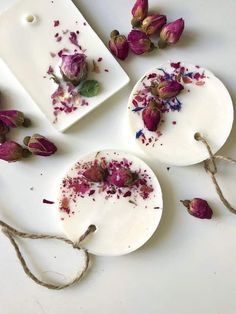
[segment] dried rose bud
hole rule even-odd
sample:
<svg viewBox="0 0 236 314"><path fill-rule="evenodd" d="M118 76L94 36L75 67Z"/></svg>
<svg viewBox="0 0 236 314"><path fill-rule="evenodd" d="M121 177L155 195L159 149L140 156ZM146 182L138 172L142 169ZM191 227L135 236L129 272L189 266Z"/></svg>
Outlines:
<svg viewBox="0 0 236 314"><path fill-rule="evenodd" d="M122 60L124 60L127 58L129 51L129 45L127 39L124 35L120 35L118 31L113 31L111 34L111 38L109 42L109 48L113 55L118 58Z"/></svg>
<svg viewBox="0 0 236 314"><path fill-rule="evenodd" d="M174 80L170 80L170 81L167 80L162 82L158 85L157 90L159 97L163 99L167 99L175 97L184 89L183 85L178 82Z"/></svg>
<svg viewBox="0 0 236 314"><path fill-rule="evenodd" d="M202 219L211 219L213 214L213 212L211 208L205 200L198 198L194 198L193 200L189 201L190 200L181 201L183 204L187 209L189 213L190 214L195 217Z"/></svg>
<svg viewBox="0 0 236 314"><path fill-rule="evenodd" d="M154 45L149 38L144 32L137 30L133 30L129 33L128 38L128 40L130 48L134 54L140 55L144 53L149 52L153 50L155 46Z"/></svg>
<svg viewBox="0 0 236 314"><path fill-rule="evenodd" d="M127 187L133 185L135 181L136 181L138 177L136 173L131 172L129 169L125 168L120 168L112 171L111 175L109 175L108 180L109 183L113 185L121 188L123 187Z"/></svg>
<svg viewBox="0 0 236 314"><path fill-rule="evenodd" d="M57 147L50 141L46 138L45 137L38 134L35 134L30 137L26 137L24 140L24 144L26 145L28 149L33 155L37 155L46 157L51 155L55 153L57 151Z"/></svg>
<svg viewBox="0 0 236 314"><path fill-rule="evenodd" d="M159 44L158 42L160 48L162 48L167 44L174 44L178 42L183 32L184 28L184 21L182 18L175 21L165 25L162 29L160 33L160 39Z"/></svg>
<svg viewBox="0 0 236 314"><path fill-rule="evenodd" d="M9 162L15 162L22 159L24 156L24 150L22 146L17 143L13 141L8 141L0 145L0 159Z"/></svg>
<svg viewBox="0 0 236 314"><path fill-rule="evenodd" d="M97 163L95 163L95 164L86 170L83 174L89 181L94 182L103 182L106 178L107 174L107 170L103 168Z"/></svg>
<svg viewBox="0 0 236 314"><path fill-rule="evenodd" d="M166 20L167 20L165 15L155 14L151 15L150 15L145 18L142 23L142 30L149 36L150 36L156 33L166 24Z"/></svg>
<svg viewBox="0 0 236 314"><path fill-rule="evenodd" d="M25 119L23 113L17 110L3 110L5 111L0 111L0 121L2 121L7 127L11 128L15 128L23 125Z"/></svg>
<svg viewBox="0 0 236 314"><path fill-rule="evenodd" d="M86 60L86 55L84 54L76 53L72 55L67 55L63 54L61 58L62 58L62 62L60 68L62 74L65 80L70 81L73 85L77 85L82 81L86 79L88 71L88 66Z"/></svg>
<svg viewBox="0 0 236 314"><path fill-rule="evenodd" d="M148 13L148 0L136 0L136 1L133 7L131 12L133 17L131 23L134 27L139 25L141 21L143 21L147 15Z"/></svg>
<svg viewBox="0 0 236 314"><path fill-rule="evenodd" d="M161 118L161 113L156 102L152 101L150 101L147 107L143 110L142 114L142 118L145 126L149 131L156 131L160 122Z"/></svg>

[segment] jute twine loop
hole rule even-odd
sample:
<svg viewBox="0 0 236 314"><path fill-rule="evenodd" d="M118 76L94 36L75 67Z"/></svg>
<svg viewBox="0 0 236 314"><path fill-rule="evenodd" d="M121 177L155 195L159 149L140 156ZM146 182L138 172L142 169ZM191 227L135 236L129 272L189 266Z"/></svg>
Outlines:
<svg viewBox="0 0 236 314"><path fill-rule="evenodd" d="M0 220L0 225L2 233L7 237L14 248L17 256L22 266L24 271L28 277L38 284L49 289L56 290L61 290L71 286L78 283L82 278L88 270L89 262L89 255L87 251L79 247L79 245L89 234L93 233L96 229L95 225L90 225L85 232L80 238L77 243L75 243L68 239L63 237L44 234L38 234L21 232L15 229L4 222ZM42 281L33 274L29 268L20 250L18 245L15 240L16 237L35 240L39 239L52 240L56 240L61 241L71 246L75 249L80 250L84 253L85 262L83 268L80 273L73 279L67 283L63 284L54 284Z"/></svg>
<svg viewBox="0 0 236 314"><path fill-rule="evenodd" d="M236 160L232 159L233 158L218 155L214 155L208 142L200 133L196 133L195 135L195 139L202 142L206 147L208 151L209 155L209 159L205 160L204 163L204 167L206 171L210 176L215 187L217 193L220 199L226 208L231 212L235 214L236 214L236 209L228 202L223 193L216 178L217 171L216 160L220 160L228 162L234 164L236 164Z"/></svg>

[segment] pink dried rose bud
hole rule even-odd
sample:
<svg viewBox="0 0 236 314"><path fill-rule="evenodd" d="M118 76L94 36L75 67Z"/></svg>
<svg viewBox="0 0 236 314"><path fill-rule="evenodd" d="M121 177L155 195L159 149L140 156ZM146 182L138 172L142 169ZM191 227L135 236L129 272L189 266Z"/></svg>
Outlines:
<svg viewBox="0 0 236 314"><path fill-rule="evenodd" d="M165 99L169 99L175 97L184 89L183 85L178 82L174 80L170 80L170 81L167 80L160 83L157 88L157 92L160 98Z"/></svg>
<svg viewBox="0 0 236 314"><path fill-rule="evenodd" d="M64 54L61 56L62 60L60 68L62 74L64 79L71 82L72 84L76 86L82 81L86 79L88 72L88 65L86 61L86 55L84 54L76 53L72 55L68 55Z"/></svg>
<svg viewBox="0 0 236 314"><path fill-rule="evenodd" d="M38 134L35 134L30 137L25 137L24 142L28 149L33 155L37 155L46 157L54 154L57 150L57 148L53 143L43 136Z"/></svg>
<svg viewBox="0 0 236 314"><path fill-rule="evenodd" d="M101 165L97 163L95 163L95 164L86 170L83 174L89 181L94 182L102 182L106 179L107 175L107 170L101 167Z"/></svg>
<svg viewBox="0 0 236 314"><path fill-rule="evenodd" d="M141 21L143 21L147 15L148 13L148 6L149 8L148 0L136 0L136 1L133 7L131 12L133 17L131 23L134 27L139 25Z"/></svg>
<svg viewBox="0 0 236 314"><path fill-rule="evenodd" d="M174 44L178 42L184 30L184 20L181 18L173 22L166 24L162 29L160 33L160 39L159 44L158 42L160 48L164 48L165 45L170 44Z"/></svg>
<svg viewBox="0 0 236 314"><path fill-rule="evenodd" d="M142 31L138 30L133 30L129 33L128 37L128 41L130 48L134 54L140 55L149 52L153 50L155 46L154 45L147 35Z"/></svg>
<svg viewBox="0 0 236 314"><path fill-rule="evenodd" d="M213 212L211 208L205 200L198 198L194 198L194 199L190 201L190 200L181 201L183 204L187 209L189 213L190 214L195 217L202 219L211 219L213 214Z"/></svg>
<svg viewBox="0 0 236 314"><path fill-rule="evenodd" d="M145 18L142 23L142 30L149 36L150 36L156 33L166 24L166 20L167 20L165 15L155 14L151 15L150 15Z"/></svg>
<svg viewBox="0 0 236 314"><path fill-rule="evenodd" d="M23 113L17 110L3 110L5 111L0 111L0 121L2 121L7 127L11 128L15 128L23 125L24 124L25 118Z"/></svg>
<svg viewBox="0 0 236 314"><path fill-rule="evenodd" d="M108 180L109 183L120 188L124 187L128 187L134 184L138 177L137 173L131 172L129 169L125 168L121 168L111 171L113 172L109 175Z"/></svg>
<svg viewBox="0 0 236 314"><path fill-rule="evenodd" d="M121 60L125 60L127 58L129 51L129 45L127 39L124 35L120 35L118 31L117 32L116 30L111 32L111 38L109 42L109 48L113 55Z"/></svg>
<svg viewBox="0 0 236 314"><path fill-rule="evenodd" d="M156 131L160 122L161 118L161 113L156 102L152 101L150 101L147 107L143 110L142 114L142 118L145 126L149 131Z"/></svg>
<svg viewBox="0 0 236 314"><path fill-rule="evenodd" d="M22 159L24 156L24 150L22 146L17 143L13 141L6 141L6 142L0 145L0 159L9 162L15 162Z"/></svg>

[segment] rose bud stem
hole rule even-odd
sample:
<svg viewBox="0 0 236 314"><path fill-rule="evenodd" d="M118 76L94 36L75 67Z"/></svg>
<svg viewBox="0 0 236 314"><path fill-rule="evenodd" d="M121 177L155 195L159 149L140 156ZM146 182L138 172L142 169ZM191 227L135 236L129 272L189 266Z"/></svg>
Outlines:
<svg viewBox="0 0 236 314"><path fill-rule="evenodd" d="M168 45L164 40L163 42L160 38L158 42L158 47L161 49L163 49L167 47Z"/></svg>
<svg viewBox="0 0 236 314"><path fill-rule="evenodd" d="M23 122L22 126L26 128L30 127L32 124L31 120L28 118L24 118L24 122Z"/></svg>
<svg viewBox="0 0 236 314"><path fill-rule="evenodd" d="M112 38L118 36L120 34L118 30L113 30L110 34L110 38Z"/></svg>
<svg viewBox="0 0 236 314"><path fill-rule="evenodd" d="M4 143L5 141L6 143L6 136L4 135L0 135L0 144Z"/></svg>

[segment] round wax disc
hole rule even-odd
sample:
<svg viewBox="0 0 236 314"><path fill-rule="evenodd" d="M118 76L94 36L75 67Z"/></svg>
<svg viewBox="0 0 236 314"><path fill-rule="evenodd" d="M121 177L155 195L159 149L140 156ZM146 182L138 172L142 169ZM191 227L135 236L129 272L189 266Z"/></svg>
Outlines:
<svg viewBox="0 0 236 314"><path fill-rule="evenodd" d="M63 179L60 186L59 203L58 205L60 218L66 233L71 240L76 242L91 224L96 226L96 231L88 236L80 245L93 254L110 256L126 254L137 249L145 243L152 235L158 226L162 213L163 203L161 189L158 180L152 171L143 161L132 155L118 151L112 151L108 150L88 155L78 161L67 173Z"/></svg>
<svg viewBox="0 0 236 314"><path fill-rule="evenodd" d="M128 105L129 122L133 137L145 152L153 158L169 164L178 165L190 165L203 161L209 157L206 147L202 143L195 140L194 135L199 133L207 139L214 153L218 151L225 142L229 135L232 127L233 119L233 106L231 98L227 90L221 81L211 72L198 66L178 62L176 63L167 63L146 73L136 84L131 94ZM157 103L161 113L161 120L155 131L149 131L144 124L143 118L144 110L152 100ZM183 85L184 89L175 97L164 99L155 94L156 86L163 81L170 81L176 80Z"/></svg>

